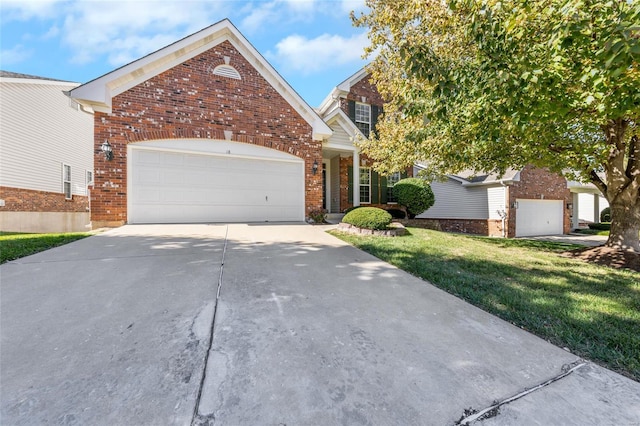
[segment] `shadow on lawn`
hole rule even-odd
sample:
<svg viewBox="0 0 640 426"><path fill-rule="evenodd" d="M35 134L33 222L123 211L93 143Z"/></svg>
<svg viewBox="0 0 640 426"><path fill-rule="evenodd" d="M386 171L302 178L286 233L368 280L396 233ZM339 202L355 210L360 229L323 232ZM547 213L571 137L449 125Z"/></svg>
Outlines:
<svg viewBox="0 0 640 426"><path fill-rule="evenodd" d="M559 258L562 267L549 271L541 261L532 258L530 266L525 268L511 264L503 259L472 259L467 256L453 256L447 253L433 253L398 247L382 247L374 242L358 241L358 247L412 274L427 280L437 286L473 304L545 339L556 345L569 348L572 352L604 365L636 380L640 380L640 334L631 330L640 330L640 296L633 277L613 269L600 274L587 274L571 260ZM483 241L507 247L520 247L546 251L562 251L558 244L538 241L511 241L483 239Z"/></svg>

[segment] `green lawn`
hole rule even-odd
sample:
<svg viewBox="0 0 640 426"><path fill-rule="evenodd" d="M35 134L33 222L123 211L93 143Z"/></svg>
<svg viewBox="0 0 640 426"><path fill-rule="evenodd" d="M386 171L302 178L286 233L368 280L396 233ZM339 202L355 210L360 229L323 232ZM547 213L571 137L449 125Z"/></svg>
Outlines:
<svg viewBox="0 0 640 426"><path fill-rule="evenodd" d="M574 353L640 381L640 273L598 266L560 256L559 253L579 246L548 242L480 237L446 233L409 227L410 235L396 238L351 235L332 231L338 237L481 308L533 333L561 347L567 347Z"/></svg>
<svg viewBox="0 0 640 426"><path fill-rule="evenodd" d="M47 234L37 234L15 233L0 232L0 264L68 243L92 235L88 233L69 233Z"/></svg>
<svg viewBox="0 0 640 426"><path fill-rule="evenodd" d="M582 234L592 235L609 236L610 231L606 230L586 229L578 229L580 230L575 230L574 232Z"/></svg>

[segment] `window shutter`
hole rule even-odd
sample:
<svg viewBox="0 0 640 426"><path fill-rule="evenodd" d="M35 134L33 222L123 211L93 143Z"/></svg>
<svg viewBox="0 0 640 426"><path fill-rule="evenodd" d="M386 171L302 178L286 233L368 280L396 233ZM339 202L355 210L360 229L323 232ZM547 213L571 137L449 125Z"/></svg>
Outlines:
<svg viewBox="0 0 640 426"><path fill-rule="evenodd" d="M348 100L348 115L354 124L356 123L355 114L355 108L356 102L352 100Z"/></svg>
<svg viewBox="0 0 640 426"><path fill-rule="evenodd" d="M408 173L406 171L402 171L404 172L401 172L400 177L402 179L404 179L408 177Z"/></svg>
<svg viewBox="0 0 640 426"><path fill-rule="evenodd" d="M378 119L379 113L380 115L381 108L375 105L371 105L371 133L376 136L377 136L377 131L376 127Z"/></svg>
<svg viewBox="0 0 640 426"><path fill-rule="evenodd" d="M372 204L379 204L380 202L380 197L379 190L380 192L379 179L379 174L372 169L371 172L371 200Z"/></svg>
<svg viewBox="0 0 640 426"><path fill-rule="evenodd" d="M347 184L348 192L348 203L354 204L353 203L353 166L348 166L348 186Z"/></svg>
<svg viewBox="0 0 640 426"><path fill-rule="evenodd" d="M386 204L388 201L387 197L388 193L387 183L387 179L385 176L381 176L380 179L380 195L381 193L380 202L382 204Z"/></svg>

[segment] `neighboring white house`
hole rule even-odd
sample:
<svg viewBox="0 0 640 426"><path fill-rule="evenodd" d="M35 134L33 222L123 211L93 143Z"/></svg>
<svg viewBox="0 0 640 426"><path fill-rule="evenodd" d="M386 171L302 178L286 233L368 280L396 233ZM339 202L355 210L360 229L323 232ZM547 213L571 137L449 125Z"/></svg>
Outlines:
<svg viewBox="0 0 640 426"><path fill-rule="evenodd" d="M62 232L87 230L90 221L88 194L93 178L93 116L81 110L78 104L71 100L63 93L79 85L75 83L8 72L0 70L0 230L18 232Z"/></svg>

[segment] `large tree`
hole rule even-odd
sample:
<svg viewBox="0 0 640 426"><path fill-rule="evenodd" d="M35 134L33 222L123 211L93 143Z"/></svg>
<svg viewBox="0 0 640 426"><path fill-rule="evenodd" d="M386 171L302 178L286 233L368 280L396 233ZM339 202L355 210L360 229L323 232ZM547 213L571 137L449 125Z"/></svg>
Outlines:
<svg viewBox="0 0 640 426"><path fill-rule="evenodd" d="M607 245L618 249L640 251L638 236L640 228L640 67L640 3L635 0L368 0L369 13L352 17L356 26L368 27L371 43L366 54L376 54L370 66L373 79L387 102L384 117L378 123L378 134L362 144L363 151L376 160L376 167L383 171L398 170L416 161L426 160L436 173L450 173L469 168L481 171L503 172L508 168L531 164L594 183L611 205L612 225Z"/></svg>

